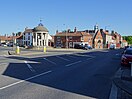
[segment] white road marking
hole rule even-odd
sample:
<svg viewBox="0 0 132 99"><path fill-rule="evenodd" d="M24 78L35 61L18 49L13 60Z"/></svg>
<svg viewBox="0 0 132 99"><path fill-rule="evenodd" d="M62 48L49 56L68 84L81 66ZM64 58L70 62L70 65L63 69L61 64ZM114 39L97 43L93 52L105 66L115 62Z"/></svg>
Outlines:
<svg viewBox="0 0 132 99"><path fill-rule="evenodd" d="M115 55L119 56L121 54L118 53Z"/></svg>
<svg viewBox="0 0 132 99"><path fill-rule="evenodd" d="M55 65L56 65L56 63L45 58L42 58L45 60Z"/></svg>
<svg viewBox="0 0 132 99"><path fill-rule="evenodd" d="M24 61L27 65L30 70L30 71L35 72L36 72L31 65L26 62L28 61Z"/></svg>
<svg viewBox="0 0 132 99"><path fill-rule="evenodd" d="M59 56L56 56L56 57L66 61L71 61L69 60Z"/></svg>
<svg viewBox="0 0 132 99"><path fill-rule="evenodd" d="M74 54L76 56L88 57L90 57L94 58L95 56L86 55Z"/></svg>
<svg viewBox="0 0 132 99"><path fill-rule="evenodd" d="M117 94L118 90L115 84L113 82L112 85L110 94L109 99L117 99L118 94L117 96Z"/></svg>
<svg viewBox="0 0 132 99"><path fill-rule="evenodd" d="M8 55L3 54L5 55L0 55L0 57L6 57Z"/></svg>
<svg viewBox="0 0 132 99"><path fill-rule="evenodd" d="M69 55L66 56L73 58L77 58L77 57Z"/></svg>
<svg viewBox="0 0 132 99"><path fill-rule="evenodd" d="M88 58L85 60L89 60L94 58Z"/></svg>
<svg viewBox="0 0 132 99"><path fill-rule="evenodd" d="M79 61L66 65L66 67L77 64L78 63L79 63L83 61Z"/></svg>
<svg viewBox="0 0 132 99"><path fill-rule="evenodd" d="M29 80L36 78L40 76L45 75L52 72L53 71L49 71L42 73L35 76L30 77L24 80L21 80L17 82L11 84L0 88L0 90L2 90L16 85Z"/></svg>
<svg viewBox="0 0 132 99"><path fill-rule="evenodd" d="M0 65L6 65L10 63L8 63L0 63Z"/></svg>
<svg viewBox="0 0 132 99"><path fill-rule="evenodd" d="M98 52L110 52L106 50L105 50L101 50Z"/></svg>

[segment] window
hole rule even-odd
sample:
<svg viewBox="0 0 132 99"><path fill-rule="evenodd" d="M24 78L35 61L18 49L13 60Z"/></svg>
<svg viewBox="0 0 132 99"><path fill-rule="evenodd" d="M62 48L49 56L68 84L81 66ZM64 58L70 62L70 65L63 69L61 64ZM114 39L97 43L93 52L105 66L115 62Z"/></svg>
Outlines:
<svg viewBox="0 0 132 99"><path fill-rule="evenodd" d="M72 40L72 36L70 36L69 39Z"/></svg>
<svg viewBox="0 0 132 99"><path fill-rule="evenodd" d="M23 38L25 41L25 36Z"/></svg>
<svg viewBox="0 0 132 99"><path fill-rule="evenodd" d="M23 42L24 44L25 46L25 41Z"/></svg>
<svg viewBox="0 0 132 99"><path fill-rule="evenodd" d="M30 40L30 36L28 36L28 40Z"/></svg>
<svg viewBox="0 0 132 99"><path fill-rule="evenodd" d="M58 39L60 39L59 35L57 38Z"/></svg>
<svg viewBox="0 0 132 99"><path fill-rule="evenodd" d="M85 40L84 39L83 35L81 38L81 41Z"/></svg>
<svg viewBox="0 0 132 99"><path fill-rule="evenodd" d="M60 41L60 37L57 37L57 41Z"/></svg>

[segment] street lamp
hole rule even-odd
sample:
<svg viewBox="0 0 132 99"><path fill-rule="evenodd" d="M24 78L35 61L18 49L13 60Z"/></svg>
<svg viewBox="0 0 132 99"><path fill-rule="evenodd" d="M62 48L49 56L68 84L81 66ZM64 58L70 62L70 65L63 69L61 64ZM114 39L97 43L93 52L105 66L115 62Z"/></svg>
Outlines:
<svg viewBox="0 0 132 99"><path fill-rule="evenodd" d="M67 31L66 32L66 48L68 48L68 42Z"/></svg>
<svg viewBox="0 0 132 99"><path fill-rule="evenodd" d="M67 26L64 24L62 25L66 26L66 32L65 30L66 36L66 48L68 48L68 43L67 39L68 41L67 34Z"/></svg>
<svg viewBox="0 0 132 99"><path fill-rule="evenodd" d="M14 43L14 39L15 33L13 31L12 36L12 49L13 51Z"/></svg>

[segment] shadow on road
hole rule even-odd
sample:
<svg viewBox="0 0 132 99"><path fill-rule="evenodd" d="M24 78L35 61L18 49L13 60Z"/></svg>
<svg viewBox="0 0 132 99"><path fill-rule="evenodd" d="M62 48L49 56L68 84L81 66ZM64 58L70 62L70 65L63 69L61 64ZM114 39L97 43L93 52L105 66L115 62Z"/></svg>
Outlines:
<svg viewBox="0 0 132 99"><path fill-rule="evenodd" d="M20 60L24 60L33 61L37 63L30 63L30 65L36 67L34 68L38 68L34 70L39 70L35 72L32 72L28 69L30 68L24 68L26 67L25 65L27 64L23 63L10 63L8 66L8 67L3 74L3 75L18 79L23 80L45 72L51 70L55 70L47 75L42 75L33 79L28 79L27 81L29 82L38 84L50 87L57 89L59 89L65 91L91 97L96 98L100 98L99 95L100 94L102 94L101 89L102 91L104 90L100 88L100 89L96 91L91 91L86 89L91 89L93 90L97 88L95 87L100 87L99 85L103 84L105 85L106 83L111 86L111 79L107 78L107 76L101 76L95 75L91 81L90 82L89 77L88 66L76 68L73 69L75 70L71 70L68 68L64 69L64 67L58 68L56 68L52 66L47 66L43 65L40 60L41 59L44 57L33 58L29 58L13 56L8 57L8 58ZM91 55L92 54L101 55L101 53L108 53L106 52L102 52L98 51L96 52L85 53ZM67 80L65 82L65 79L68 79L72 77L71 76L75 77L69 81ZM82 55L86 54L84 53L77 53ZM80 70L83 72L78 72L78 70ZM84 81L86 82L83 82L85 78L86 79L88 79ZM79 83L83 83L85 85L83 85ZM87 86L88 83L91 86ZM105 97L105 92L103 92L103 93ZM110 90L110 86L109 89L107 90ZM103 98L106 99L106 98L107 97ZM48 56L51 57L53 56ZM64 74L66 75L61 75ZM82 76L77 76L80 75ZM96 82L96 86L95 84ZM40 65L41 64L41 67ZM108 82L110 83L107 83Z"/></svg>

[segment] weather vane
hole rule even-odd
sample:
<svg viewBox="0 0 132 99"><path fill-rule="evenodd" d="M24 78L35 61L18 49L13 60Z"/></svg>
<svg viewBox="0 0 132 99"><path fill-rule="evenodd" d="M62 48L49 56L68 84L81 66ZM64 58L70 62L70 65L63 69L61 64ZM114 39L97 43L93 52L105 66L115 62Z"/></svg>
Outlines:
<svg viewBox="0 0 132 99"><path fill-rule="evenodd" d="M42 18L40 18L40 21L39 26L43 26L42 22Z"/></svg>
<svg viewBox="0 0 132 99"><path fill-rule="evenodd" d="M40 18L40 24L42 22L42 18Z"/></svg>

